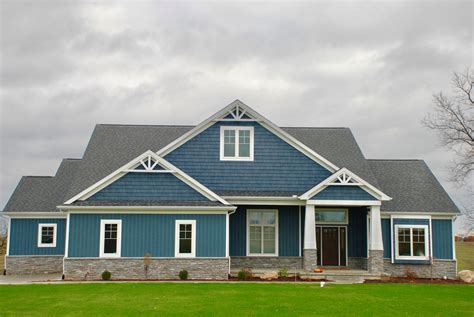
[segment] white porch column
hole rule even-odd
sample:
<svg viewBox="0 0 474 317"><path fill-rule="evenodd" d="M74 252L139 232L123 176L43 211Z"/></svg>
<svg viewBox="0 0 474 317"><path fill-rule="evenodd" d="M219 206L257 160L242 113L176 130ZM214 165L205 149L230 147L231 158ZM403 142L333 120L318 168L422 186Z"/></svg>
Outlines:
<svg viewBox="0 0 474 317"><path fill-rule="evenodd" d="M316 243L315 212L315 205L306 205L305 212L304 240L303 257L303 268L308 271L310 271L317 266L317 261Z"/></svg>
<svg viewBox="0 0 474 317"><path fill-rule="evenodd" d="M376 205L371 207L370 214L370 238L369 251L368 268L371 273L377 274L381 274L383 271L383 250L382 230L381 223L380 206Z"/></svg>
<svg viewBox="0 0 474 317"><path fill-rule="evenodd" d="M370 242L369 249L372 250L382 250L383 252L383 245L382 234L381 223L380 206L371 206L370 219Z"/></svg>

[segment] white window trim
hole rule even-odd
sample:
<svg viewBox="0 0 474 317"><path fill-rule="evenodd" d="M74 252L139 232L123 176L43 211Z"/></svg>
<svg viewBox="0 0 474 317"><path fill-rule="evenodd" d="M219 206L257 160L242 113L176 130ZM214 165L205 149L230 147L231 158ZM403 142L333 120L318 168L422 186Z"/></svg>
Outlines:
<svg viewBox="0 0 474 317"><path fill-rule="evenodd" d="M196 220L176 220L175 223L175 257L186 258L194 258L196 255ZM179 227L183 224L192 226L191 247L191 253L181 253L180 254L179 249L180 232Z"/></svg>
<svg viewBox="0 0 474 317"><path fill-rule="evenodd" d="M279 223L279 209L246 209L246 232L247 230L246 237L247 242L246 245L246 256L252 256L259 257L257 256L266 257L278 256L279 246L279 229L278 231ZM250 253L250 229L249 231L250 223L250 218L249 216L251 212L275 212L275 253L254 253ZM261 251L263 252L263 246Z"/></svg>
<svg viewBox="0 0 474 317"><path fill-rule="evenodd" d="M421 225L399 224L395 224L395 260L430 260L430 244L429 225ZM398 231L399 227L400 229L409 228L410 230L410 249L413 253L413 234L412 229L424 229L425 241L425 256L400 256L398 251L399 245Z"/></svg>
<svg viewBox="0 0 474 317"><path fill-rule="evenodd" d="M57 235L57 224L55 223L41 223L39 224L38 225L38 247L42 248L43 247L56 247ZM53 227L53 242L51 243L42 243L42 228L44 227Z"/></svg>
<svg viewBox="0 0 474 317"><path fill-rule="evenodd" d="M114 258L121 257L122 232L122 220L110 219L102 219L100 222L100 250L99 257L104 258ZM117 244L116 253L105 253L104 251L105 243L105 225L107 224L117 224Z"/></svg>
<svg viewBox="0 0 474 317"><path fill-rule="evenodd" d="M220 126L220 161L254 161L254 127L250 126ZM235 136L235 157L228 157L224 156L224 131L231 130L236 131ZM249 157L239 157L239 135L240 131L250 131L250 146Z"/></svg>
<svg viewBox="0 0 474 317"><path fill-rule="evenodd" d="M343 222L325 221L315 221L317 225L318 224L330 225L328 224L335 225L348 225L349 220L348 209L346 208L339 208L335 209L327 208L316 208L315 211L315 213L319 211L320 212L332 212L339 211L337 212L344 211L345 213L345 219Z"/></svg>

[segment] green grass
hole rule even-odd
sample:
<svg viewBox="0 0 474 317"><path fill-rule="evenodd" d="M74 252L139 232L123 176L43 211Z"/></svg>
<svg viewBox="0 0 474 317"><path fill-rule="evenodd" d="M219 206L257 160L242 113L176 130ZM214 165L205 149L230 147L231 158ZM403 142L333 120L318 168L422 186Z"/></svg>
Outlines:
<svg viewBox="0 0 474 317"><path fill-rule="evenodd" d="M465 270L474 270L474 242L456 242L456 255L458 263L458 271Z"/></svg>
<svg viewBox="0 0 474 317"><path fill-rule="evenodd" d="M391 284L330 285L320 288L318 283L296 284L251 283L97 283L91 284L39 285L22 285L0 286L0 316L16 315L67 316L126 315L294 315L378 315L467 316L474 316L474 286L465 285Z"/></svg>

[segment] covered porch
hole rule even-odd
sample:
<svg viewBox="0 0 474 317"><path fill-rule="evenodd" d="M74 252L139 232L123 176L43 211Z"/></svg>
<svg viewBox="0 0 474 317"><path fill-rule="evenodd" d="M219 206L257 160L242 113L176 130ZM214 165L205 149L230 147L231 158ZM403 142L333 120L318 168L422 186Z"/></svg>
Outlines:
<svg viewBox="0 0 474 317"><path fill-rule="evenodd" d="M380 202L371 201L369 206L366 202L343 202L339 201L337 205L329 205L322 202L293 205L238 205L236 211L229 218L229 253L231 260L231 275L243 268L250 268L256 275L265 273L269 270L277 270L285 268L291 273L303 275L325 276L329 273L335 275L349 275L380 274L382 270L383 250L380 213ZM324 274L315 273L313 269L322 267Z"/></svg>

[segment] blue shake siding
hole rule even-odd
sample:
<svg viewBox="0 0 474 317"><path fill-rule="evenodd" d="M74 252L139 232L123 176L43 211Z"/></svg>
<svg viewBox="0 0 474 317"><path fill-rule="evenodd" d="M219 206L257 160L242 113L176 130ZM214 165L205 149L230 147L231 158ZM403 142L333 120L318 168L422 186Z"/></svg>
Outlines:
<svg viewBox="0 0 474 317"><path fill-rule="evenodd" d="M10 236L10 244L9 249L10 255L64 255L65 243L66 219L51 218L45 219L19 219L13 218L11 219ZM38 247L38 230L39 224L50 224L52 223L57 224L56 243L56 247Z"/></svg>
<svg viewBox="0 0 474 317"><path fill-rule="evenodd" d="M332 185L328 186L320 192L315 195L310 199L317 200L375 200L379 200L374 197L363 189L357 186L340 186Z"/></svg>
<svg viewBox="0 0 474 317"><path fill-rule="evenodd" d="M69 247L68 257L99 257L100 240L100 219L122 219L122 234L121 257L142 257L147 253L154 257L174 257L175 251L175 220L181 219L186 220L196 220L196 257L225 257L226 227L226 214L118 214L71 214L70 218Z"/></svg>
<svg viewBox="0 0 474 317"><path fill-rule="evenodd" d="M102 201L113 200L126 201L126 200L135 201L145 200L152 201L207 201L209 200L171 173L128 173L92 196L87 200Z"/></svg>
<svg viewBox="0 0 474 317"><path fill-rule="evenodd" d="M306 156L256 122L218 122L164 157L167 160L212 190L219 191L267 191L301 194L331 175L329 171ZM220 126L237 126L239 125L254 126L254 161L220 161Z"/></svg>

